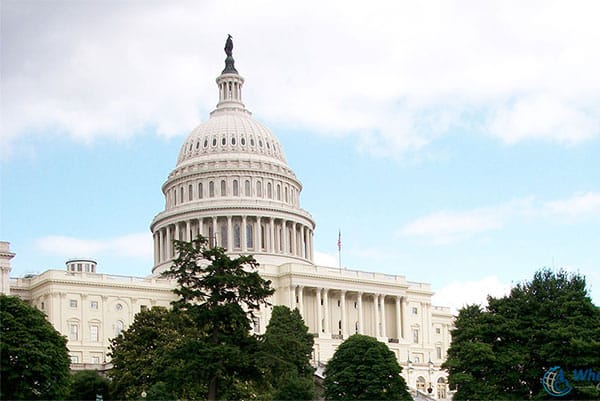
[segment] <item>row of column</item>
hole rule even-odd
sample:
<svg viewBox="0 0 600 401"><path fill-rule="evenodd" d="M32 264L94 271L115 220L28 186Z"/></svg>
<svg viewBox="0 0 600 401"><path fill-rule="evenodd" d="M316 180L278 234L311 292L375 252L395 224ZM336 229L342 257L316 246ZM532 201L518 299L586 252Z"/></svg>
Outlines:
<svg viewBox="0 0 600 401"><path fill-rule="evenodd" d="M208 238L211 244L224 247L230 252L238 250L244 253L250 251L297 256L309 260L313 260L313 230L304 224L289 220L258 216L243 216L232 216L201 218L168 225L157 230L153 233L154 245L154 259L156 264L171 260L175 256L172 244L172 240L183 240L188 241L200 234ZM234 245L234 230L235 224L239 224L240 247Z"/></svg>
<svg viewBox="0 0 600 401"><path fill-rule="evenodd" d="M376 337L387 337L387 329L386 325L387 319L385 307L385 299L391 297L395 299L395 307L394 311L395 319L395 333L398 338L407 339L409 335L408 324L408 303L405 296L393 296L369 293L368 295L373 298L375 311L374 315L375 319L375 328L374 333L367 331L365 327L363 300L364 293L359 291L350 291L356 298L356 307L358 315L357 326L351 333L374 335ZM316 327L317 333L331 333L329 314L329 289L309 287L310 288L316 290ZM344 290L333 290L339 292L341 331L343 338L347 338L349 331L349 316L346 302L348 291ZM296 302L296 306L306 320L306 311L304 307L304 286L296 286L294 289ZM423 308L423 314L427 316L428 310ZM424 325L428 324L424 321ZM428 332L431 330L424 330Z"/></svg>

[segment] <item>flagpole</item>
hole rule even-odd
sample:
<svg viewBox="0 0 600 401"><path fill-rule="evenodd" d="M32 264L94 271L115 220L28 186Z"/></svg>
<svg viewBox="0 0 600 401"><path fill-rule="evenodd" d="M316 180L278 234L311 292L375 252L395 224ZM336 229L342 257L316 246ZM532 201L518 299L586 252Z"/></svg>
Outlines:
<svg viewBox="0 0 600 401"><path fill-rule="evenodd" d="M338 243L337 241L338 249L338 259L339 267L340 271L342 269L341 250L342 245L341 238L341 229L339 229L338 236Z"/></svg>

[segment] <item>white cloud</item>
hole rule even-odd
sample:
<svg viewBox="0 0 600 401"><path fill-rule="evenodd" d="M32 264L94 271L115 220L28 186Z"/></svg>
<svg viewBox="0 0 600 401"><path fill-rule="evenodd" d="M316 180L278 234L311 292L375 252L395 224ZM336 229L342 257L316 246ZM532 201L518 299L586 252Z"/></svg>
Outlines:
<svg viewBox="0 0 600 401"><path fill-rule="evenodd" d="M594 192L588 192L574 195L570 198L544 202L536 201L532 198L523 198L492 206L470 210L449 212L445 211L436 212L416 219L400 228L396 234L400 236L414 237L427 239L436 244L447 244L459 242L488 232L502 229L513 220L517 218L540 219L563 219L570 222L583 219L600 218L600 193Z"/></svg>
<svg viewBox="0 0 600 401"><path fill-rule="evenodd" d="M291 3L266 0L233 5L220 2L57 2L4 2L2 16L2 151L4 155L25 135L66 135L78 141L91 142L100 137L124 139L150 128L163 135L185 135L216 103L215 77L223 66L222 44L227 33L234 35L236 66L246 78L245 101L258 118L327 135L353 135L369 152L389 155L418 150L455 126L492 134L508 144L531 138L574 144L600 136L600 55L596 50L600 35L595 17L600 11L599 2L532 1L524 4L469 1L456 3L428 1L414 3L390 1L362 2L306 2ZM475 109L490 116L483 126L467 117Z"/></svg>
<svg viewBox="0 0 600 401"><path fill-rule="evenodd" d="M314 253L314 260L315 264L320 266L337 267L338 263L338 259L337 255L316 251Z"/></svg>
<svg viewBox="0 0 600 401"><path fill-rule="evenodd" d="M450 306L454 314L464 306L472 304L479 304L483 306L487 306L487 299L488 295L495 297L500 297L508 294L511 288L511 284L502 283L497 276L489 276L480 279L462 282L454 281L437 291L433 297L432 302L436 305Z"/></svg>
<svg viewBox="0 0 600 401"><path fill-rule="evenodd" d="M124 257L147 260L151 260L153 256L152 251L153 247L151 234L147 233L140 233L105 239L85 239L63 236L50 236L39 238L36 242L36 246L43 251L69 258L74 257L97 257L103 254L111 254Z"/></svg>

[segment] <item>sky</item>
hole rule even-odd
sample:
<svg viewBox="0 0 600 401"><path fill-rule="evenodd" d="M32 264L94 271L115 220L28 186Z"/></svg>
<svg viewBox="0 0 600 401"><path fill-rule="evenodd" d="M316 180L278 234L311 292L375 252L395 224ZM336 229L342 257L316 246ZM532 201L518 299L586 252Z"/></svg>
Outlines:
<svg viewBox="0 0 600 401"><path fill-rule="evenodd" d="M341 260L345 268L403 275L411 281L432 283L435 304L454 307L485 302L486 295L501 296L543 267L585 275L593 302L600 304L600 27L600 3L593 1L317 1L287 2L266 0L237 2L1 0L0 240L11 242L13 277L65 267L67 258L94 257L101 273L144 276L150 274L152 264L151 219L165 207L161 186L175 165L180 146L193 128L206 120L218 101L215 79L224 67L224 43L228 33L233 36L236 68L245 79L244 102L255 118L273 131L282 144L287 161L303 184L301 206L311 213L317 224L314 243L317 264L338 266L337 237L342 234Z"/></svg>

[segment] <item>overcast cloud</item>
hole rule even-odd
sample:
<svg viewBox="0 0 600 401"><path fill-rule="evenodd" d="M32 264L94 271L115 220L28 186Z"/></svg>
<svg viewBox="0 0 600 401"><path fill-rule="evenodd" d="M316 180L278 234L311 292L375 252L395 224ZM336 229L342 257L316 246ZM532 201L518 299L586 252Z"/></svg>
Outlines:
<svg viewBox="0 0 600 401"><path fill-rule="evenodd" d="M108 2L2 1L2 158L20 151L19 138L34 135L67 135L77 141L90 142L102 137L121 139L154 131L160 135L184 135L212 109L217 100L203 95L211 90L205 76L218 76L213 59L224 56L221 49L214 46L231 33L235 41L234 54L240 74L253 77L246 87L245 97L260 120L310 130L318 135L355 136L358 144L378 156L417 151L458 125L511 145L529 139L559 142L573 147L600 135L600 32L597 28L600 2L578 2L531 1L526 3L466 1L456 2L289 2L263 1L226 4L215 2Z"/></svg>

